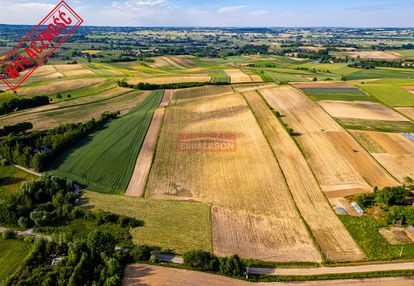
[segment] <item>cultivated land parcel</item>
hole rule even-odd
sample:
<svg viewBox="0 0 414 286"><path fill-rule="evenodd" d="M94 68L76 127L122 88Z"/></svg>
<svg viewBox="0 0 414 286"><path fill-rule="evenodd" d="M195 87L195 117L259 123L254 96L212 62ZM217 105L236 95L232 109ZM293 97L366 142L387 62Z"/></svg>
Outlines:
<svg viewBox="0 0 414 286"><path fill-rule="evenodd" d="M79 206L85 210L104 210L138 219L143 224L129 229L132 243L159 247L156 251L180 256L191 250L209 251L219 256L240 255L250 266L277 263L285 266L334 266L368 262L413 261L414 244L402 231L409 226L406 219L390 222L385 219L389 206L367 208L363 217L350 205L361 194L373 194L373 190L410 184L408 177L414 177L414 70L411 64L414 53L409 49L373 51L364 46L369 41L362 36L364 45L355 42L353 36L338 45L337 50L319 54L324 48L313 42L312 33L323 39L330 31L309 33L304 30L284 33L224 31L157 31L111 32L95 31L85 37L85 42L65 45L66 49L43 66L15 93L0 86L0 110L10 110L0 116L0 128L30 121L34 128L0 136L0 146L12 137L20 144L14 149L1 148L0 160L16 153L29 155L21 137L36 134L51 134L63 123L85 123L105 112L119 112L118 116L66 148L47 167L46 171L75 181L85 191ZM8 278L30 252L33 244L19 240L0 240L0 280ZM0 200L16 193L20 184L35 177L10 165L0 167ZM183 138L199 141L229 139L236 148L229 150L185 150L181 144ZM49 96L50 104L28 108L14 105L13 100L33 98L40 95ZM34 153L50 152L54 156L53 142L32 140L38 145ZM133 267L128 268L126 281L141 282L142 271ZM131 38L142 39L143 49L125 45ZM204 50L197 46L187 45L188 38L208 44ZM179 55L173 47L179 39L185 52ZM361 45L359 50L341 50L343 45ZM302 35L306 45L297 46L297 35ZM270 45L267 53L260 50L262 44ZM394 235L396 228L403 237L399 241ZM229 54L214 55L217 50ZM373 34L390 35L374 30ZM59 237L58 233L50 231L50 235ZM163 271L151 268L158 275ZM76 62L68 63L67 57ZM244 47L243 53L236 47Z"/></svg>

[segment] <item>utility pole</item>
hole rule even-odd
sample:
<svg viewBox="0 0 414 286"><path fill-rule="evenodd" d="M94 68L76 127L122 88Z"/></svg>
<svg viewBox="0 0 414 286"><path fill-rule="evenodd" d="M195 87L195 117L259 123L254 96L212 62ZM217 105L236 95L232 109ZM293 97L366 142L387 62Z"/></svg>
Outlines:
<svg viewBox="0 0 414 286"><path fill-rule="evenodd" d="M401 248L400 255L400 259L402 256L404 246L402 246Z"/></svg>

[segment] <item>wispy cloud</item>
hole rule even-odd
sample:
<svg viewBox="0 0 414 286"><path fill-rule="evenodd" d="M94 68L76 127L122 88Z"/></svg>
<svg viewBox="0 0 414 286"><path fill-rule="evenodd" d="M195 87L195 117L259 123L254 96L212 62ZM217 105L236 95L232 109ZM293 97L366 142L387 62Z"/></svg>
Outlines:
<svg viewBox="0 0 414 286"><path fill-rule="evenodd" d="M113 8L123 10L123 9L133 11L139 12L143 11L147 9L152 9L157 8L166 7L168 3L166 0L137 0L133 1L126 1L120 2L116 1L112 2L112 6Z"/></svg>
<svg viewBox="0 0 414 286"><path fill-rule="evenodd" d="M237 12L250 6L244 5L235 5L233 6L226 6L219 8L218 12L221 13L232 13Z"/></svg>

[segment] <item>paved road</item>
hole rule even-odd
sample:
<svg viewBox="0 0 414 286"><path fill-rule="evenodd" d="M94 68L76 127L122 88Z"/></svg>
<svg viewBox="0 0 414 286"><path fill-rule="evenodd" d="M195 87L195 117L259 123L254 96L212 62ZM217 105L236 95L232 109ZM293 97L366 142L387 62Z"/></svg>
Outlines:
<svg viewBox="0 0 414 286"><path fill-rule="evenodd" d="M41 238L47 240L52 240L52 237L44 235L33 233L33 229L29 229L25 231L20 231L12 230L16 233L23 236L27 236L37 238ZM0 233L6 231L11 229L0 227Z"/></svg>

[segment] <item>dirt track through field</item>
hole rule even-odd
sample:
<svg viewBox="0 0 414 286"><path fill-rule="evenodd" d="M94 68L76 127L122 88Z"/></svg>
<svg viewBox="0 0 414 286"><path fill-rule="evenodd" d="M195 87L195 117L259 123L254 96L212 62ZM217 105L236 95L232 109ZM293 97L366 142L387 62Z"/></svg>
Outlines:
<svg viewBox="0 0 414 286"><path fill-rule="evenodd" d="M162 101L159 108L155 111L148 131L138 156L134 170L130 181L125 194L129 196L134 196L141 197L144 193L146 184L152 163L159 131L161 127L164 116L165 111L165 107L168 105L171 98L172 92L171 90L166 90Z"/></svg>
<svg viewBox="0 0 414 286"><path fill-rule="evenodd" d="M146 190L146 197L173 200L195 200L212 204L213 242L214 252L219 255L231 255L237 253L243 257L274 261L321 261L321 258L297 211L282 174L269 146L246 102L240 94L228 93L216 95L207 95L204 89L193 90L191 97L186 93L176 91L166 112ZM210 134L226 134L234 136L236 146L233 150L210 152L204 149L197 152L181 150L180 134L190 134L204 138Z"/></svg>
<svg viewBox="0 0 414 286"><path fill-rule="evenodd" d="M282 114L282 120L299 135L295 137L302 149L324 192L336 191L346 191L352 194L369 191L374 186L384 187L397 184L394 180L380 168L378 164L356 143L350 135L314 102L292 87L283 87L266 90L262 90L261 93L268 102L274 109ZM369 182L370 186L366 183Z"/></svg>
<svg viewBox="0 0 414 286"><path fill-rule="evenodd" d="M304 219L307 223L321 248L324 253L328 255L330 260L340 260L349 261L362 259L364 255L352 238L345 227L337 217L333 211L331 206L325 197L305 159L293 140L279 122L259 94L254 92L243 93L256 116L256 117L276 156L288 185L298 208Z"/></svg>
<svg viewBox="0 0 414 286"><path fill-rule="evenodd" d="M255 283L207 273L181 269L163 267L161 266L138 264L134 264L126 266L122 286L157 286L161 285L166 286L218 286L352 286L388 286L393 285L406 286L410 286L414 285L414 277L409 277L374 278L370 279L349 279L337 280L290 282L267 282Z"/></svg>

